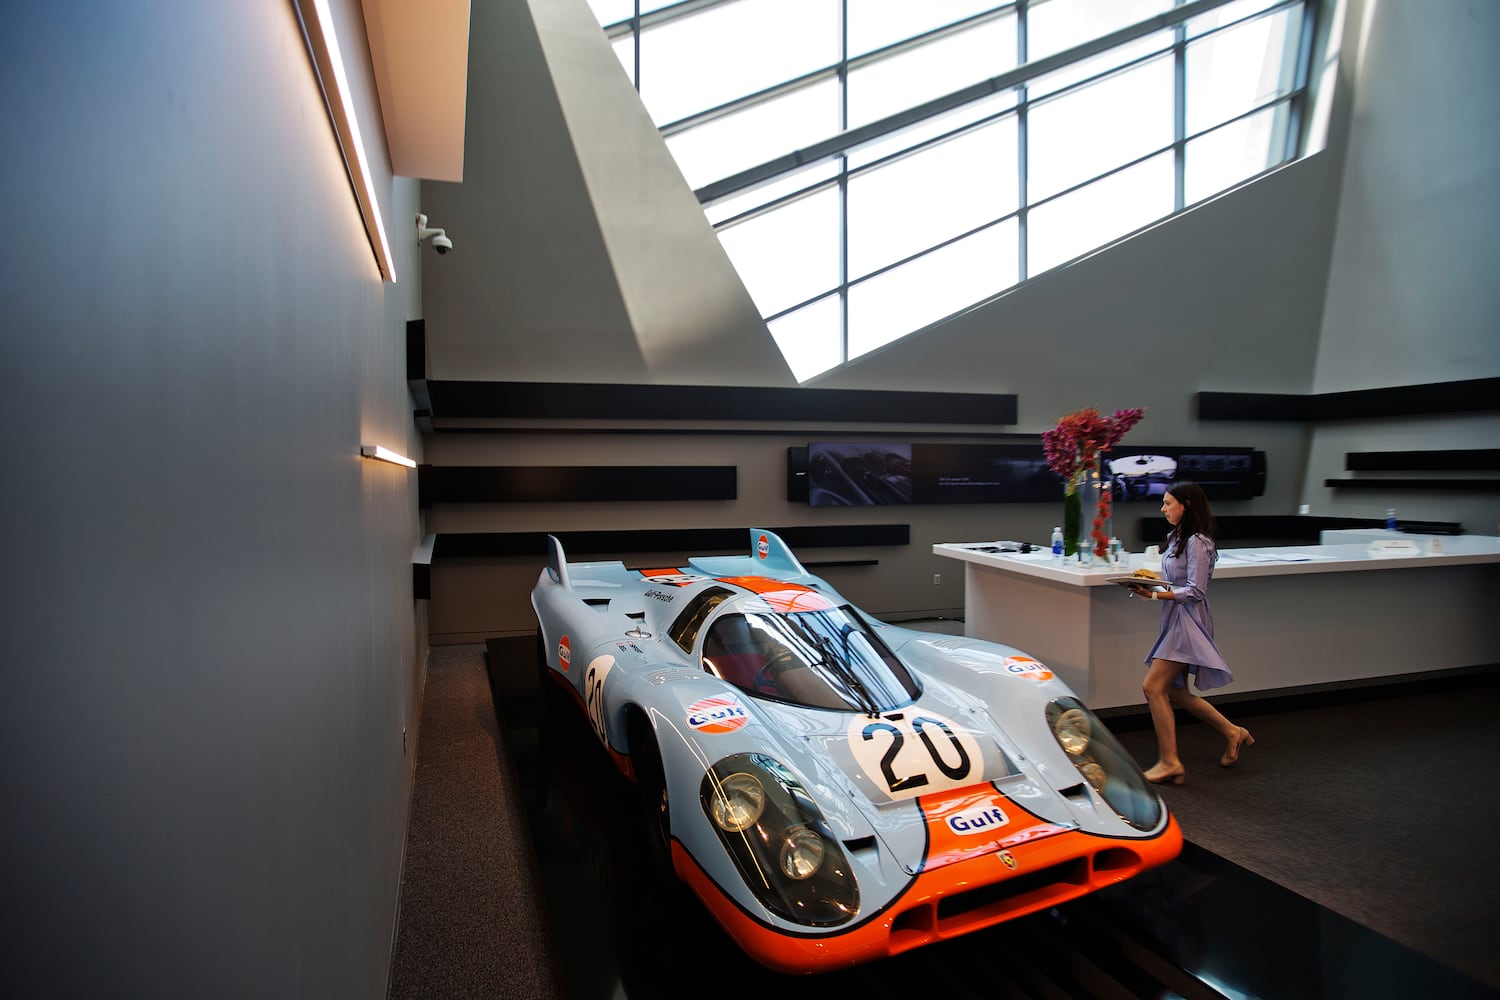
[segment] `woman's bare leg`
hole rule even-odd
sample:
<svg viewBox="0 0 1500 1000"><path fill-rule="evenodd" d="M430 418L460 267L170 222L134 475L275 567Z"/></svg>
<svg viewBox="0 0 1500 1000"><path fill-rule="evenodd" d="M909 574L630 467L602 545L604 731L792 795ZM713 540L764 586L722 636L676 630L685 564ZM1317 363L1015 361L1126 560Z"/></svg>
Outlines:
<svg viewBox="0 0 1500 1000"><path fill-rule="evenodd" d="M1223 767L1236 763L1241 745L1253 745L1254 741L1248 730L1231 722L1211 703L1184 687L1168 689L1169 700L1173 707L1182 709L1218 731L1226 741L1226 750L1220 762Z"/></svg>
<svg viewBox="0 0 1500 1000"><path fill-rule="evenodd" d="M1205 699L1193 693L1186 688L1174 688L1169 690L1169 696L1174 707L1183 709L1201 721L1208 724L1228 740L1234 737L1238 728L1232 723L1213 705Z"/></svg>
<svg viewBox="0 0 1500 1000"><path fill-rule="evenodd" d="M1153 660L1143 683L1143 691L1152 719L1158 741L1158 762L1145 772L1147 779L1157 784L1166 781L1181 782L1186 771L1178 755L1174 710L1171 698L1172 684L1175 678L1186 675L1186 665L1158 658Z"/></svg>

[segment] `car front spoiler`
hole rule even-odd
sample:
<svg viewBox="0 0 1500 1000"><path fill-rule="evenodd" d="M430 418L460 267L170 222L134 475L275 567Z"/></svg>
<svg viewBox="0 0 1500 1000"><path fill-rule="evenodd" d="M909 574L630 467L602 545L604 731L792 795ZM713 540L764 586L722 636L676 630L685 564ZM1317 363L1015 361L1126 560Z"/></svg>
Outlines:
<svg viewBox="0 0 1500 1000"><path fill-rule="evenodd" d="M913 878L904 892L880 911L860 918L854 926L829 930L790 930L774 926L749 913L720 889L677 839L672 841L673 868L747 954L774 971L797 974L826 972L890 956L1015 919L1090 894L1173 860L1181 851L1183 838L1176 820L1170 816L1162 832L1148 839L1114 839L1073 831L921 873Z"/></svg>

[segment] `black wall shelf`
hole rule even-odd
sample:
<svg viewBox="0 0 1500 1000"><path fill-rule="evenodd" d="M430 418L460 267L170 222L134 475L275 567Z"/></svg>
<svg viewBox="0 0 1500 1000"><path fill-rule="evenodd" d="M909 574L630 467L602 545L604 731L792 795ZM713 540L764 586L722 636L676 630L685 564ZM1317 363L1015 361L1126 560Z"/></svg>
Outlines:
<svg viewBox="0 0 1500 1000"><path fill-rule="evenodd" d="M583 502L734 500L737 496L737 468L733 466L445 466L422 465L418 467L419 507L424 510L443 503L512 503Z"/></svg>
<svg viewBox="0 0 1500 1000"><path fill-rule="evenodd" d="M433 419L494 419L498 418L705 421L902 423L972 425L1010 425L1016 423L1018 408L1016 395L906 391L850 390L782 387L658 385L507 382L425 380Z"/></svg>
<svg viewBox="0 0 1500 1000"><path fill-rule="evenodd" d="M1500 449L1451 449L1447 450L1359 452L1345 453L1346 470L1360 472L1433 472L1500 471ZM1419 491L1458 493L1500 492L1500 478L1361 478L1326 478L1323 485L1328 488L1354 490Z"/></svg>
<svg viewBox="0 0 1500 1000"><path fill-rule="evenodd" d="M1305 422L1402 417L1500 410L1500 377L1327 393L1303 394L1220 392L1198 392L1197 397L1198 418L1204 420Z"/></svg>
<svg viewBox="0 0 1500 1000"><path fill-rule="evenodd" d="M1324 486L1337 489L1376 490L1412 490L1462 493L1483 492L1500 492L1500 478L1488 479L1441 479L1383 478L1379 479L1331 478L1324 480Z"/></svg>
<svg viewBox="0 0 1500 1000"><path fill-rule="evenodd" d="M1500 471L1500 449L1456 449L1450 450L1359 452L1346 453L1345 469L1352 471Z"/></svg>
<svg viewBox="0 0 1500 1000"><path fill-rule="evenodd" d="M553 534L561 541L570 559L582 556L610 556L674 552L731 554L749 551L749 531L746 527L720 528L561 531L549 532L499 532L437 533L432 556L434 561L466 557L547 557L547 534ZM858 524L776 527L767 529L781 537L794 551L819 548L886 546L910 545L909 524Z"/></svg>
<svg viewBox="0 0 1500 1000"><path fill-rule="evenodd" d="M741 421L746 423L827 422L995 426L1015 425L1018 417L1018 398L1015 394L809 388L800 386L708 386L696 385L430 380L424 319L407 321L406 367L408 386L424 429L431 420L494 419L581 420Z"/></svg>

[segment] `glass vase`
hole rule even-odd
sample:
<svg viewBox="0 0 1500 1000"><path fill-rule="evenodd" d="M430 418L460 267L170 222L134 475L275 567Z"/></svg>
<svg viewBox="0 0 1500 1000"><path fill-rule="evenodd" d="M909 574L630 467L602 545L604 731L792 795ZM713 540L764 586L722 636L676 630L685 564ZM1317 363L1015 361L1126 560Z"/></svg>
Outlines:
<svg viewBox="0 0 1500 1000"><path fill-rule="evenodd" d="M1100 465L1097 460L1084 470L1073 496L1077 502L1076 520L1070 534L1065 533L1065 550L1067 540L1072 539L1072 552L1086 551L1097 554L1096 524L1099 517L1102 496L1108 496L1107 485L1101 474ZM1106 555L1108 533L1104 534Z"/></svg>
<svg viewBox="0 0 1500 1000"><path fill-rule="evenodd" d="M1070 559L1076 556L1078 550L1079 534L1081 515L1081 499L1076 489L1065 493L1062 530L1064 543L1064 557Z"/></svg>
<svg viewBox="0 0 1500 1000"><path fill-rule="evenodd" d="M1096 559L1109 562L1111 554L1110 547L1113 536L1112 518L1113 504L1113 495L1110 481L1106 478L1101 478L1097 501L1092 523L1091 542Z"/></svg>

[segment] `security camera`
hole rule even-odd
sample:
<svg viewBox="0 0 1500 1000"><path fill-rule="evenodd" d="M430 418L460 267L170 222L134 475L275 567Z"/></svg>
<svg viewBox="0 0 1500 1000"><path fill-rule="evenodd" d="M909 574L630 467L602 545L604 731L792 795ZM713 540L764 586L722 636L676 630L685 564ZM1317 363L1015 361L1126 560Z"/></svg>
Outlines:
<svg viewBox="0 0 1500 1000"><path fill-rule="evenodd" d="M417 214L416 219L418 245L429 239L436 252L441 255L451 252L455 247L443 228L431 228L427 226L428 217L424 214Z"/></svg>

